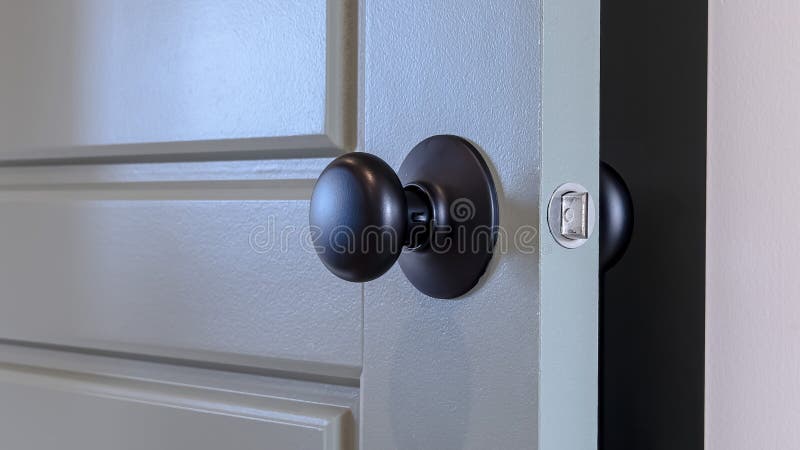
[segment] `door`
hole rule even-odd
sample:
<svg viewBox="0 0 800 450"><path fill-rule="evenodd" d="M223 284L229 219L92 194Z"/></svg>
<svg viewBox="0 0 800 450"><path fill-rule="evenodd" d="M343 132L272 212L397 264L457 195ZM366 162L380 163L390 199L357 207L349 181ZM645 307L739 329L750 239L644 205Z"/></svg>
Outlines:
<svg viewBox="0 0 800 450"><path fill-rule="evenodd" d="M597 0L464 1L410 2L367 0L236 1L10 0L0 3L0 187L0 437L4 449L140 449L526 449L594 448L596 444L597 352L597 237L572 250L558 245L547 227L550 196L564 182L578 183L596 193L597 169L599 11ZM429 136L460 135L474 146L486 161L495 183L501 232L488 267L475 288L453 300L434 299L419 292L396 266L374 281L350 284L329 273L310 246L309 202L317 177L333 159L353 151L373 153L396 170L412 147Z"/></svg>

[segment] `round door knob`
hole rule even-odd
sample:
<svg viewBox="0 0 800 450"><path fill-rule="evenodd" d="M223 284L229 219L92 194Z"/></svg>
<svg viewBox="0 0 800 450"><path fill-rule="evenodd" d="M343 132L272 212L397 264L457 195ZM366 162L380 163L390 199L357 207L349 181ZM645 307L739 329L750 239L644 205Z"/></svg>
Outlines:
<svg viewBox="0 0 800 450"><path fill-rule="evenodd" d="M388 271L399 257L402 270L414 286L427 295L438 298L453 298L464 294L474 287L485 271L492 254L497 235L498 211L496 194L491 174L481 154L467 140L454 136L435 136L425 140L412 149L396 174L386 162L371 154L358 152L339 156L324 169L317 181L312 194L309 219L315 248L324 265L335 275L347 281L362 282L373 280ZM464 243L477 243L473 247Z"/></svg>
<svg viewBox="0 0 800 450"><path fill-rule="evenodd" d="M326 167L316 182L311 201L310 222L315 231L315 244L321 260L330 271L342 279L354 282L365 282L378 277L390 269L400 255L402 248L409 240L408 231L414 225L407 222L411 216L424 225L428 215L426 206L421 199L406 199L417 194L410 189L406 191L395 173L388 164L376 156L366 153L350 153L336 159ZM409 204L416 206L422 204L423 210L413 214L409 212Z"/></svg>
<svg viewBox="0 0 800 450"><path fill-rule="evenodd" d="M599 206L599 218L600 236L599 247L601 272L606 272L620 260L629 245L633 232L633 224L634 218L632 197L627 185L619 173L607 163L601 162L600 167L599 190L600 195Z"/></svg>

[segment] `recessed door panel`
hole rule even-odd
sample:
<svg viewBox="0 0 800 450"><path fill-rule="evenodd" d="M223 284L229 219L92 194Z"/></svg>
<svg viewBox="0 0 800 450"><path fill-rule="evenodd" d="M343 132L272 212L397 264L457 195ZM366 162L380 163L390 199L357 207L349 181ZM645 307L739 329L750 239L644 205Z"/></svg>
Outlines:
<svg viewBox="0 0 800 450"><path fill-rule="evenodd" d="M0 339L248 366L356 379L361 370L361 286L334 278L319 262L308 236L308 197L319 169L327 160L308 160L225 163L190 163L0 168L0 246L0 283L3 287L3 300L0 304Z"/></svg>
<svg viewBox="0 0 800 450"><path fill-rule="evenodd" d="M355 52L350 39L356 19L350 10L352 2L333 0L293 1L127 0L23 0L0 4L0 59L3 67L0 79L0 160L31 160L82 157L103 158L124 156L150 159L167 155L209 155L228 160L241 154L332 155L353 148L355 132Z"/></svg>
<svg viewBox="0 0 800 450"><path fill-rule="evenodd" d="M353 418L349 409L339 406L185 386L159 382L101 376L3 364L0 368L0 395L4 405L0 410L0 434L3 448L19 450L36 450L52 448L75 449L180 449L213 450L227 448L239 450L258 449L353 450Z"/></svg>

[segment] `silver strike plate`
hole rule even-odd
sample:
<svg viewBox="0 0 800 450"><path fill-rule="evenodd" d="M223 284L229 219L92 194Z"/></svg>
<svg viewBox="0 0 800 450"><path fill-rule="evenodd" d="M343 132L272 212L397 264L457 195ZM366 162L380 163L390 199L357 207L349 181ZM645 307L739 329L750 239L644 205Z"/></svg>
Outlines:
<svg viewBox="0 0 800 450"><path fill-rule="evenodd" d="M565 183L557 188L551 197L548 207L548 222L551 234L560 245L566 248L576 248L587 242L593 231L596 219L596 212L593 198L586 188L576 183Z"/></svg>

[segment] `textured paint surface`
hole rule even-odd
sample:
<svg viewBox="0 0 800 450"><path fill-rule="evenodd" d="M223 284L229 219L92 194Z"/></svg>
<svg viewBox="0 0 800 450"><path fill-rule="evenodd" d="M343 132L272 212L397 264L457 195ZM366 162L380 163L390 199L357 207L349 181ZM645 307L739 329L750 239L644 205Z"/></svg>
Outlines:
<svg viewBox="0 0 800 450"><path fill-rule="evenodd" d="M710 1L707 275L706 445L709 450L787 449L800 447L800 282L797 268L800 251L800 205L797 200L800 159L800 49L800 3L794 0L746 1Z"/></svg>
<svg viewBox="0 0 800 450"><path fill-rule="evenodd" d="M559 330L545 345L570 354L539 361L540 286L539 275L540 248L528 253L516 250L496 256L477 288L462 298L446 301L428 298L416 291L397 267L380 279L365 285L365 360L362 381L362 445L369 449L472 449L593 448L596 444L596 248L592 245L572 255L580 278L590 282L576 284L559 294L552 288L546 300L553 303L552 327ZM506 1L491 7L480 1L412 2L366 1L365 150L376 153L397 168L411 147L428 136L445 133L460 135L473 141L485 154L493 170L500 204L501 224L513 236L520 227L538 227L540 219L540 181L542 158L542 42L542 4L537 1ZM553 178L572 176L593 187L597 168L596 47L599 22L594 1L552 9L554 13L583 16L591 25L573 46L553 37L553 63L564 78L562 89L578 89L569 100L573 110L561 110L575 151L554 142L551 152L565 152L550 168ZM539 369L553 373L552 395L563 399L562 403L539 404ZM567 61L580 60L589 54L588 73L572 77ZM586 308L575 316L572 302L582 299ZM576 33L574 21L563 18L567 33ZM546 418L547 434L539 427L540 416ZM548 240L549 236L535 235L535 242ZM553 259L554 268L564 262Z"/></svg>
<svg viewBox="0 0 800 450"><path fill-rule="evenodd" d="M397 267L365 288L365 365L362 380L362 445L368 449L452 449L533 448L537 440L538 330L538 254L511 253L496 258L476 290L461 299L447 301L428 298L414 289ZM500 201L501 225L509 227L538 223L540 61L538 44L541 32L539 2L513 1L493 9L478 1L415 2L412 6L391 0L366 2L366 114L365 147L397 167L411 148L428 136L448 133L471 139L485 154L494 171Z"/></svg>

